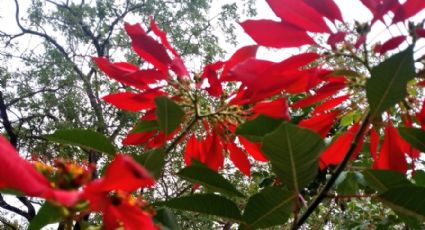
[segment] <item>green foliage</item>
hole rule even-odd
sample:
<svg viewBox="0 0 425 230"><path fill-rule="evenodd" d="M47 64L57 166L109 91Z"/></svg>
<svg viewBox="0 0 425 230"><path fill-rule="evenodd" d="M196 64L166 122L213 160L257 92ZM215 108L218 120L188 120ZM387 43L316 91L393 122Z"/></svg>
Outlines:
<svg viewBox="0 0 425 230"><path fill-rule="evenodd" d="M243 214L243 219L248 225L245 229L249 229L264 228L284 224L288 219L291 213L296 196L292 193L275 187L264 188L260 193L256 194L249 198L247 205Z"/></svg>
<svg viewBox="0 0 425 230"><path fill-rule="evenodd" d="M363 171L363 175L368 185L369 186L379 192L384 192L391 188L402 186L411 185L410 181L406 179L405 175L402 174L396 171L390 170L372 170L371 169Z"/></svg>
<svg viewBox="0 0 425 230"><path fill-rule="evenodd" d="M233 196L244 197L244 195L237 190L233 185L222 176L216 172L204 166L200 165L194 165L185 168L180 171L177 175L190 182L204 186L212 192L218 192L224 195Z"/></svg>
<svg viewBox="0 0 425 230"><path fill-rule="evenodd" d="M410 144L414 147L421 151L421 152L425 152L425 131L421 129L417 128L413 128L402 127L398 128L400 135Z"/></svg>
<svg viewBox="0 0 425 230"><path fill-rule="evenodd" d="M378 198L386 205L399 212L405 215L414 217L422 221L425 221L425 199L423 199L423 195L425 192L425 188L417 186L409 185L411 186L400 186L391 188L384 192L385 193L380 194Z"/></svg>
<svg viewBox="0 0 425 230"><path fill-rule="evenodd" d="M164 96L160 96L155 98L156 110L156 115L158 119L158 124L161 130L166 134L168 134L174 131L180 124L184 115L184 113L180 106L173 101Z"/></svg>
<svg viewBox="0 0 425 230"><path fill-rule="evenodd" d="M116 152L115 148L107 138L101 134L90 130L70 129L66 130L58 130L54 133L49 135L45 135L45 138L51 141L67 145L78 146L88 150L92 150L101 152L106 153L113 156Z"/></svg>
<svg viewBox="0 0 425 230"><path fill-rule="evenodd" d="M189 196L181 197L168 200L168 201L157 203L157 205L164 206L175 209L197 212L202 214L218 216L233 221L240 222L242 218L240 212L240 211L235 203L228 199L214 194L195 194Z"/></svg>
<svg viewBox="0 0 425 230"><path fill-rule="evenodd" d="M134 155L134 158L150 172L151 172L153 177L157 179L161 177L161 174L164 168L165 162L165 157L166 155L163 149L154 149L156 150L151 150L147 152L136 155Z"/></svg>
<svg viewBox="0 0 425 230"><path fill-rule="evenodd" d="M60 207L55 206L47 202L45 202L41 207L36 216L31 221L28 227L28 230L38 230L47 225L50 224L58 222L62 219L63 215L63 212Z"/></svg>
<svg viewBox="0 0 425 230"><path fill-rule="evenodd" d="M255 141L262 141L263 137L277 128L282 122L282 120L269 117L267 116L261 115L256 118L252 120L247 121L239 126L236 130L236 134L241 135L248 139L248 140Z"/></svg>
<svg viewBox="0 0 425 230"><path fill-rule="evenodd" d="M392 56L372 69L371 73L371 77L366 84L366 91L372 117L379 115L389 107L403 100L407 95L407 91L406 89L408 81L412 80L415 75L415 70L413 56L413 47L410 47L405 50Z"/></svg>
<svg viewBox="0 0 425 230"><path fill-rule="evenodd" d="M262 149L272 164L272 169L281 179L284 184L292 191L297 193L313 181L318 172L318 160L320 152L325 146L321 137L317 134L309 130L290 123L283 123L274 131L264 137Z"/></svg>

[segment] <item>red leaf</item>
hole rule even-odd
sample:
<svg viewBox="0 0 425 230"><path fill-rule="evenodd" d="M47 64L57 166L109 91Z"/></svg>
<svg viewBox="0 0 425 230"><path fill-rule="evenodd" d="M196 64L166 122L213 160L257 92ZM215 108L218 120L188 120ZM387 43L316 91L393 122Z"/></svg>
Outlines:
<svg viewBox="0 0 425 230"><path fill-rule="evenodd" d="M334 1L335 0L304 0L304 2L314 9L319 13L330 20L338 20L342 22L343 21L341 13L339 8Z"/></svg>
<svg viewBox="0 0 425 230"><path fill-rule="evenodd" d="M361 35L357 40L355 44L354 45L355 48L358 49L359 49L360 46L364 44L366 40L366 36L365 35Z"/></svg>
<svg viewBox="0 0 425 230"><path fill-rule="evenodd" d="M416 31L416 35L421 38L425 38L425 29L418 28L414 31Z"/></svg>
<svg viewBox="0 0 425 230"><path fill-rule="evenodd" d="M302 99L294 103L291 107L294 108L302 108L311 105L331 96L336 93L340 90L344 88L345 88L345 83L332 82L325 85L320 88L316 91L316 94Z"/></svg>
<svg viewBox="0 0 425 230"><path fill-rule="evenodd" d="M271 101L265 101L258 103L255 104L253 108L254 115L253 118L254 118L261 114L266 115L270 117L281 119L290 120L288 105L286 98L281 98Z"/></svg>
<svg viewBox="0 0 425 230"><path fill-rule="evenodd" d="M132 40L132 46L136 53L154 66L159 70L164 73L168 73L168 67L172 62L172 61L163 45L159 43L151 37L146 34L146 33L140 25L140 24L131 25L125 22L125 29Z"/></svg>
<svg viewBox="0 0 425 230"><path fill-rule="evenodd" d="M202 163L204 163L210 168L217 171L217 170L223 166L224 161L224 157L222 152L223 148L222 142L218 135L214 132L211 134L207 135L207 136L204 142L201 154L201 159L203 159Z"/></svg>
<svg viewBox="0 0 425 230"><path fill-rule="evenodd" d="M199 142L196 138L194 134L192 134L192 135L187 142L186 145L184 152L184 160L187 166L191 165L192 159L198 160L199 161L201 160L199 148Z"/></svg>
<svg viewBox="0 0 425 230"><path fill-rule="evenodd" d="M305 53L297 54L290 57L280 62L274 64L267 70L266 75L277 75L282 74L282 72L292 73L292 72L296 71L300 71L301 68L317 60L320 56L319 54L312 52L307 52Z"/></svg>
<svg viewBox="0 0 425 230"><path fill-rule="evenodd" d="M382 20L383 16L389 12L395 10L399 5L399 4L398 0L387 0L383 1L377 0L361 0L361 1L370 11L373 15L374 16L372 20L371 24L378 20Z"/></svg>
<svg viewBox="0 0 425 230"><path fill-rule="evenodd" d="M302 119L304 120L300 121L298 125L301 127L310 129L315 132L319 134L322 138L325 138L333 125L336 118L340 111L333 111L333 112L317 115L311 117L307 119Z"/></svg>
<svg viewBox="0 0 425 230"><path fill-rule="evenodd" d="M143 145L147 144L150 139L156 134L156 131L150 131L152 132L142 133L129 133L122 142L123 145Z"/></svg>
<svg viewBox="0 0 425 230"><path fill-rule="evenodd" d="M302 1L286 0L267 0L267 2L276 15L281 18L285 22L287 22L307 31L316 32L330 32L329 28L325 22L321 14Z"/></svg>
<svg viewBox="0 0 425 230"><path fill-rule="evenodd" d="M422 104L422 109L418 112L416 113L416 117L418 121L421 126L421 128L425 130L425 99Z"/></svg>
<svg viewBox="0 0 425 230"><path fill-rule="evenodd" d="M152 30L155 34L157 36L160 38L162 44L174 55L174 59L171 64L171 69L180 77L187 77L190 75L189 74L186 67L183 62L180 56L177 52L170 44L167 39L167 37L166 33L159 29L159 28L152 17L151 18L151 24L150 26Z"/></svg>
<svg viewBox="0 0 425 230"><path fill-rule="evenodd" d="M246 151L256 160L262 162L268 162L268 160L265 156L261 151L261 144L253 143L244 138L240 136L238 136L238 138L240 142Z"/></svg>
<svg viewBox="0 0 425 230"><path fill-rule="evenodd" d="M152 217L147 212L143 210L138 206L131 203L131 201L122 201L117 205L109 201L111 203L103 211L103 218L104 226L105 230L113 230L117 229L122 228L126 230L137 230L141 229L146 230L155 230L159 229L153 224Z"/></svg>
<svg viewBox="0 0 425 230"><path fill-rule="evenodd" d="M247 20L240 24L243 28L246 33L256 42L260 45L276 48L281 48L298 47L304 45L311 44L315 44L314 40L304 31L290 24L283 22L278 22L270 20Z"/></svg>
<svg viewBox="0 0 425 230"><path fill-rule="evenodd" d="M252 45L250 46L246 46L239 49L225 62L220 78L221 81L229 81L226 78L228 73L233 67L242 62L250 58L255 58L258 47L257 45Z"/></svg>
<svg viewBox="0 0 425 230"><path fill-rule="evenodd" d="M327 44L332 45L330 46L334 48L338 42L339 43L345 41L345 38L346 34L347 33L339 31L341 32L339 32L330 34L329 38L328 36Z"/></svg>
<svg viewBox="0 0 425 230"><path fill-rule="evenodd" d="M348 99L349 99L350 95L345 95L333 98L332 98L314 108L312 114L317 114L322 113L328 110L332 110L333 109Z"/></svg>
<svg viewBox="0 0 425 230"><path fill-rule="evenodd" d="M53 189L47 179L34 168L32 164L20 157L19 154L11 144L2 136L0 136L0 160L1 164L0 171L0 189L6 188L18 190L28 196L41 197L56 202L65 206L73 206L80 198L81 193L78 191L70 191Z"/></svg>
<svg viewBox="0 0 425 230"><path fill-rule="evenodd" d="M238 147L237 147L235 143L231 142L230 141L227 145L227 148L229 152L229 155L230 159L239 170L243 173L248 176L250 176L250 163L245 153Z"/></svg>
<svg viewBox="0 0 425 230"><path fill-rule="evenodd" d="M374 163L373 167L376 169L380 169L395 170L403 173L407 173L406 172L408 168L406 159L403 151L400 146L400 142L401 138L396 128L393 127L392 124L386 125L384 139L377 159Z"/></svg>
<svg viewBox="0 0 425 230"><path fill-rule="evenodd" d="M209 87L205 89L210 95L216 97L220 97L223 91L222 88L221 83L218 79L218 76L217 71L222 67L224 63L222 62L217 62L215 63L206 65L201 76L201 79L208 79Z"/></svg>
<svg viewBox="0 0 425 230"><path fill-rule="evenodd" d="M149 187L154 184L154 180L151 176L146 169L144 169L141 165L134 161L132 157L122 154L117 154L114 159L109 165L103 178L98 180L102 181L101 182L101 186L99 191L103 191L107 192L116 190L120 190L130 192L134 191L137 189L145 187Z"/></svg>
<svg viewBox="0 0 425 230"><path fill-rule="evenodd" d="M381 45L376 46L374 50L374 52L381 54L384 54L390 50L394 49L396 48L406 40L406 36L402 35L400 36L394 37L388 40Z"/></svg>
<svg viewBox="0 0 425 230"><path fill-rule="evenodd" d="M1 164L0 171L0 182L1 188L10 188L18 190L29 196L42 196L50 187L48 180L43 176L28 162L20 157L18 153L10 143L2 136L0 136L0 160Z"/></svg>
<svg viewBox="0 0 425 230"><path fill-rule="evenodd" d="M421 0L408 0L403 4L398 7L394 12L393 24L398 22L403 21L415 15L425 9L425 1Z"/></svg>
<svg viewBox="0 0 425 230"><path fill-rule="evenodd" d="M346 131L346 132L342 134L331 144L323 151L320 157L320 168L323 169L330 165L337 165L341 163L349 149L352 142L359 128L359 124L355 124ZM362 148L363 143L364 139L364 135L360 140L350 159L351 160L355 159Z"/></svg>
<svg viewBox="0 0 425 230"><path fill-rule="evenodd" d="M106 95L108 96L103 97L103 100L121 109L136 112L143 110L151 109L155 108L154 98L158 96L165 95L165 94L158 90L147 91L149 92L140 93L124 92L112 94Z"/></svg>

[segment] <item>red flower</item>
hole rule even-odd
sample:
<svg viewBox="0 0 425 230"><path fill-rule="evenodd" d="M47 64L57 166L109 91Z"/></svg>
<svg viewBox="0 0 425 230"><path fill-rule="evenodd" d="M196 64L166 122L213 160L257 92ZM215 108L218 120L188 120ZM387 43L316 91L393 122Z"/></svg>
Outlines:
<svg viewBox="0 0 425 230"><path fill-rule="evenodd" d="M8 141L4 137L0 136L0 161L1 165L0 170L0 189L4 188L15 189L29 196L39 197L47 199L65 206L72 206L78 201L81 195L79 191L69 191L56 189L52 188L48 180L34 168L32 164L20 157L18 153Z"/></svg>
<svg viewBox="0 0 425 230"><path fill-rule="evenodd" d="M92 211L99 212L103 214L105 229L116 229L122 223L125 229L156 229L152 221L151 214L145 210L143 210L144 206L143 202L132 197L129 193L141 188L153 186L154 181L150 174L129 156L121 154L118 154L108 167L103 178L98 179L88 184L84 189L83 197L89 201L89 206Z"/></svg>

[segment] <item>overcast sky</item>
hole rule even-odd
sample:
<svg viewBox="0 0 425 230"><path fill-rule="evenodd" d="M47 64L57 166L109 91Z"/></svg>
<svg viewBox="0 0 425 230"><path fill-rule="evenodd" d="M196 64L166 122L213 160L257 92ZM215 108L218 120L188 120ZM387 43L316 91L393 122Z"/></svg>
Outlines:
<svg viewBox="0 0 425 230"><path fill-rule="evenodd" d="M371 13L363 6L359 0L335 0L340 7L345 21L352 22L355 20L362 22L369 21L372 17ZM14 0L0 0L0 24L2 30L10 33L19 32L19 30L16 25L14 18L15 9ZM227 51L227 56L231 55L237 48L245 45L254 44L254 43L243 31L240 27L237 27L239 46L235 47L225 43L224 38L220 45ZM264 0L256 0L256 7L258 14L257 19L262 18L274 19L278 20L273 13ZM369 35L369 38L373 39L373 42L386 41L391 35L387 32L385 34L385 28L381 23L377 23L372 32L373 34ZM216 15L223 3L240 2L236 0L229 0L225 1L221 0L213 0L213 6L210 12L211 17ZM287 49L279 51L277 55L272 55L272 59L281 59L294 53L297 49ZM19 0L21 7L21 16L25 10L25 9L31 1L29 0ZM425 12L424 10L414 18L416 21L425 19ZM129 16L124 20L133 23L137 23L137 18ZM395 28L392 32L392 36L400 35L400 28ZM271 57L264 49L260 55ZM401 28L402 32L405 33L404 28Z"/></svg>

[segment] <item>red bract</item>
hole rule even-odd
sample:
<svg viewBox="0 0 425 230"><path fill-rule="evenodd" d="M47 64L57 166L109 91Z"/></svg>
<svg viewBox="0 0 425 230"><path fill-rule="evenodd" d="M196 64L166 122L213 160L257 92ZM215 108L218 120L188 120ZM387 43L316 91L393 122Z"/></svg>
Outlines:
<svg viewBox="0 0 425 230"><path fill-rule="evenodd" d="M320 156L320 168L323 169L331 165L337 165L342 162L349 148L352 143L355 136L359 129L359 125L357 123L351 127L344 133L339 136L333 143L324 150ZM357 145L356 143L356 148L353 153L350 159L356 158L362 147L364 138L362 137Z"/></svg>
<svg viewBox="0 0 425 230"><path fill-rule="evenodd" d="M313 114L317 114L322 113L328 110L331 110L338 106L350 98L350 95L344 95L338 97L332 98L321 104L315 107L312 113Z"/></svg>
<svg viewBox="0 0 425 230"><path fill-rule="evenodd" d="M250 163L246 155L236 144L232 142L228 142L227 146L226 147L229 153L229 155L230 159L239 170L243 173L248 176L250 176Z"/></svg>
<svg viewBox="0 0 425 230"><path fill-rule="evenodd" d="M83 197L89 201L90 209L93 211L102 213L105 227L105 229L116 229L122 223L125 229L156 229L151 219L151 215L142 209L142 205L138 205L138 201L130 196L129 193L140 188L149 187L153 185L154 181L150 174L130 157L122 154L118 154L108 167L103 178L98 179L88 184L84 189L84 193Z"/></svg>
<svg viewBox="0 0 425 230"><path fill-rule="evenodd" d="M266 101L260 102L255 104L252 109L254 114L253 113L253 118L254 118L261 114L266 115L270 117L281 119L290 120L289 110L287 100L284 98L280 98L272 101Z"/></svg>
<svg viewBox="0 0 425 230"><path fill-rule="evenodd" d="M374 52L381 54L384 54L390 50L394 49L396 48L406 40L406 36L401 35L401 36L394 37L385 42L381 45L377 45L374 49Z"/></svg>
<svg viewBox="0 0 425 230"><path fill-rule="evenodd" d="M226 78L228 74L228 73L233 67L242 62L246 60L251 58L255 58L257 51L258 47L257 45L253 45L251 46L246 46L239 49L227 60L223 68L220 79L222 81L228 81L230 80Z"/></svg>
<svg viewBox="0 0 425 230"><path fill-rule="evenodd" d="M379 0L361 0L361 1L371 12L374 16L372 20L372 25L375 21L379 20L383 20L383 16L388 13L388 12L393 11L399 6L399 4L398 0L387 0L383 1Z"/></svg>
<svg viewBox="0 0 425 230"><path fill-rule="evenodd" d="M316 94L305 98L298 101L294 103L291 107L294 108L302 108L311 105L320 101L335 94L340 90L346 87L344 83L334 82L333 82L327 84L316 90Z"/></svg>
<svg viewBox="0 0 425 230"><path fill-rule="evenodd" d="M193 134L188 142L186 146L184 157L185 161L187 165L191 165L193 159L194 159L204 164L210 168L216 171L223 166L224 161L223 152L222 154L223 146L222 141L220 137L214 132L206 134L208 135L202 140L197 140Z"/></svg>
<svg viewBox="0 0 425 230"><path fill-rule="evenodd" d="M303 30L296 27L288 23L283 22L279 22L268 20L247 20L240 24L246 33L256 42L261 45L275 48L279 48L298 47L304 45L311 44L315 43L313 39Z"/></svg>
<svg viewBox="0 0 425 230"><path fill-rule="evenodd" d="M415 15L421 11L425 8L425 1L421 0L408 0L403 4L398 7L397 8L394 12L393 24L394 23L395 23L403 21Z"/></svg>
<svg viewBox="0 0 425 230"><path fill-rule="evenodd" d="M332 34L328 37L327 44L331 45L332 48L335 49L336 44L344 41L346 36L346 33L344 32L337 32Z"/></svg>
<svg viewBox="0 0 425 230"><path fill-rule="evenodd" d="M297 1L289 0L267 0L267 2L276 15L281 18L283 22L287 22L306 31L317 32L330 32L330 31L323 18L323 16L314 9L301 0Z"/></svg>
<svg viewBox="0 0 425 230"><path fill-rule="evenodd" d="M222 62L216 62L218 63L210 64L206 65L201 76L201 79L207 79L210 86L205 89L211 96L217 97L220 97L223 92L222 85L221 87L221 82L219 81L217 71L223 67L224 63Z"/></svg>
<svg viewBox="0 0 425 230"><path fill-rule="evenodd" d="M240 136L238 136L238 138L240 142L247 152L256 160L262 162L267 162L268 160L261 150L261 144L257 143L253 143L244 138Z"/></svg>
<svg viewBox="0 0 425 230"><path fill-rule="evenodd" d="M315 10L323 16L327 18L332 21L339 20L339 21L343 21L341 12L339 8L336 4L334 0L303 0L306 4Z"/></svg>
<svg viewBox="0 0 425 230"><path fill-rule="evenodd" d="M18 190L28 196L41 197L65 206L72 206L80 199L80 192L76 191L66 191L52 188L48 180L35 169L31 164L20 157L18 153L8 141L4 137L0 136L0 161L1 165L0 170L0 189L6 188Z"/></svg>
<svg viewBox="0 0 425 230"><path fill-rule="evenodd" d="M103 96L103 100L123 110L131 111L136 112L143 110L149 110L155 108L154 98L158 96L162 96L167 95L156 88L151 90L146 92L141 93L125 92L110 94L104 97Z"/></svg>
<svg viewBox="0 0 425 230"><path fill-rule="evenodd" d="M408 167L405 155L403 150L400 145L402 140L396 128L395 129L391 123L385 127L385 136L378 155L374 163L373 167L377 169L382 169L395 170L406 174Z"/></svg>
<svg viewBox="0 0 425 230"><path fill-rule="evenodd" d="M318 115L314 115L311 117L307 119L305 119L299 122L299 126L302 127L310 129L314 131L319 134L322 138L325 138L333 125L335 121L337 116L340 112L341 111L334 111L327 113Z"/></svg>

